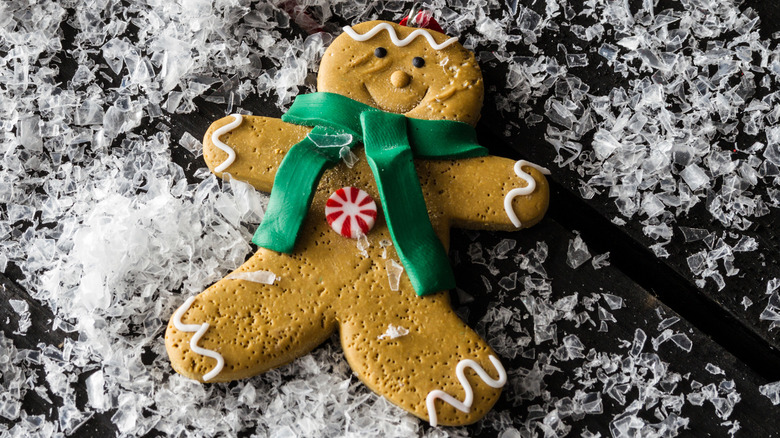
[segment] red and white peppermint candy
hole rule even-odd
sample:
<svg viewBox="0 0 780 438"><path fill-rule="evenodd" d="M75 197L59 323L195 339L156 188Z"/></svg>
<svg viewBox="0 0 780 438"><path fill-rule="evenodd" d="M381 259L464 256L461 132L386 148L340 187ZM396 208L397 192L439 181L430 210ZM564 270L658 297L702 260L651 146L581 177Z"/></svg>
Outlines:
<svg viewBox="0 0 780 438"><path fill-rule="evenodd" d="M343 236L348 238L357 239L360 235L367 234L374 226L377 215L377 207L375 201L364 191L354 187L344 187L333 193L326 202L325 212L327 221L331 228Z"/></svg>

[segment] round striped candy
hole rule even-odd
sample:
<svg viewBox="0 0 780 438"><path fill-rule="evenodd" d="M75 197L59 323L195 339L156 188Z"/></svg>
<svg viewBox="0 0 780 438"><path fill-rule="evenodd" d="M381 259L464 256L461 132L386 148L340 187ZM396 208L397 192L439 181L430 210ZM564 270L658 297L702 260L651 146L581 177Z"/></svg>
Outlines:
<svg viewBox="0 0 780 438"><path fill-rule="evenodd" d="M367 234L374 226L377 215L377 207L375 201L364 191L354 187L344 187L333 193L326 202L325 212L327 221L331 228L343 236L348 238L357 239L360 235Z"/></svg>

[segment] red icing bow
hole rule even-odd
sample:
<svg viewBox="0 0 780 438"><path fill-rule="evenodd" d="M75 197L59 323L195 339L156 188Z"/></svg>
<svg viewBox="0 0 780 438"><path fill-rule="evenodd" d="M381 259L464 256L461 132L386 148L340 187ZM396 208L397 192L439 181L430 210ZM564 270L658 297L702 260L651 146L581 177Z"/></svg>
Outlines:
<svg viewBox="0 0 780 438"><path fill-rule="evenodd" d="M409 16L404 17L399 24L403 26L423 28L433 30L442 33L444 33L443 29L433 17L432 12L425 10L418 11L410 23ZM413 15L412 11L409 15Z"/></svg>

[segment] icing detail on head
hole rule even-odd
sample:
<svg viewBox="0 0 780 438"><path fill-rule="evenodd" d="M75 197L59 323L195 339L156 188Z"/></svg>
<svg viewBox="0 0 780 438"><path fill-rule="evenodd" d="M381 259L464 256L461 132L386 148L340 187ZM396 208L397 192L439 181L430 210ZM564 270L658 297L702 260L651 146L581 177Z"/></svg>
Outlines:
<svg viewBox="0 0 780 438"><path fill-rule="evenodd" d="M437 398L451 405L462 412L467 413L469 412L474 399L474 394L470 384L465 375L465 368L470 368L474 370L484 383L493 388L501 388L507 383L507 375L500 361L494 356L490 354L489 358L498 373L498 379L492 379L482 367L476 361L469 359L461 360L456 367L456 375L463 388L465 393L465 397L463 402L459 401L449 394L441 390L434 390L430 391L426 398L426 405L431 426L437 426L438 420L435 408L435 401Z"/></svg>
<svg viewBox="0 0 780 438"><path fill-rule="evenodd" d="M404 47L411 43L417 36L423 36L434 50L440 50L449 46L458 41L458 37L452 37L440 44L436 43L433 37L428 30L419 28L415 30L403 39L399 39L395 29L389 23L380 23L364 34L359 34L350 26L344 26L343 30L354 40L362 42L367 41L383 30L387 31L394 45L398 47Z"/></svg>
<svg viewBox="0 0 780 438"><path fill-rule="evenodd" d="M209 323L195 324L183 324L180 319L186 311L190 308L196 297L192 296L185 301L174 314L173 319L173 323L176 329L182 332L186 332L195 333L190 340L190 348L194 353L215 359L217 362L216 366L202 377L205 382L215 377L220 373L224 366L224 358L217 352L200 347L197 345L202 336L205 334L209 327Z"/></svg>
<svg viewBox="0 0 780 438"><path fill-rule="evenodd" d="M221 150L228 154L228 158L218 166L215 168L215 172L222 172L225 170L235 161L236 155L234 150L219 139L219 137L231 131L239 126L242 122L242 116L239 114L233 114L234 121L219 128L213 133L211 139L213 144Z"/></svg>
<svg viewBox="0 0 780 438"><path fill-rule="evenodd" d="M512 207L512 202L515 197L529 195L533 193L536 187L536 182L532 176L525 172L522 168L522 166L528 166L537 170L545 175L549 175L551 173L548 169L525 160L520 160L515 163L514 168L515 174L526 182L526 186L521 188L516 188L507 193L504 200L504 207L507 215L515 227L521 228L522 224Z"/></svg>

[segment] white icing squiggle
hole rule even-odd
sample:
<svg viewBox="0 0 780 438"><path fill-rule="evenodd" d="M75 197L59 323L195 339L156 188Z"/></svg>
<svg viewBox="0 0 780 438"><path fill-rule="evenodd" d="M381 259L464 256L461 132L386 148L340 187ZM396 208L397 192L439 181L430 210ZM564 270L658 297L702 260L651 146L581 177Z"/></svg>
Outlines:
<svg viewBox="0 0 780 438"><path fill-rule="evenodd" d="M196 297L192 296L186 300L182 306L174 313L173 322L176 329L183 332L194 332L190 342L190 349L197 354L213 358L217 361L216 366L209 372L203 375L203 380L207 381L218 375L224 367L224 360L221 354L214 351L199 347L197 344L203 335L205 334L209 327L209 323L195 324L182 324L181 318L185 312L189 309Z"/></svg>
<svg viewBox="0 0 780 438"><path fill-rule="evenodd" d="M212 142L215 146L228 154L228 158L218 166L215 168L215 172L222 172L225 170L235 161L236 155L234 150L219 139L219 137L238 127L242 122L242 116L239 114L232 114L234 121L225 125L214 131L211 138Z"/></svg>
<svg viewBox="0 0 780 438"><path fill-rule="evenodd" d="M488 356L498 373L498 379L492 379L482 367L476 361L469 359L461 360L456 367L456 374L458 379L465 391L465 398L463 402L459 401L449 394L441 390L436 390L430 391L426 399L426 405L431 426L437 426L438 422L435 406L435 400L439 399L451 405L462 412L469 413L474 398L474 394L470 384L465 375L465 369L470 368L474 370L484 383L494 388L501 388L507 383L507 375L502 365L498 359L492 355Z"/></svg>
<svg viewBox="0 0 780 438"><path fill-rule="evenodd" d="M516 188L507 193L504 200L504 205L506 213L513 225L518 228L521 228L522 224L512 207L512 202L515 197L520 196L529 195L534 192L536 186L536 182L531 175L522 170L522 166L526 165L535 169L545 175L549 175L551 173L548 169L525 160L520 160L515 163L514 168L515 174L526 182L526 186L521 188Z"/></svg>
<svg viewBox="0 0 780 438"><path fill-rule="evenodd" d="M458 41L458 38L453 37L440 44L436 43L433 37L427 29L417 29L403 39L399 39L395 29L389 23L380 23L364 34L359 34L353 30L351 26L344 26L343 29L352 39L362 42L370 39L383 30L387 31L394 45L398 47L403 47L407 45L419 36L423 36L434 50L440 50Z"/></svg>

